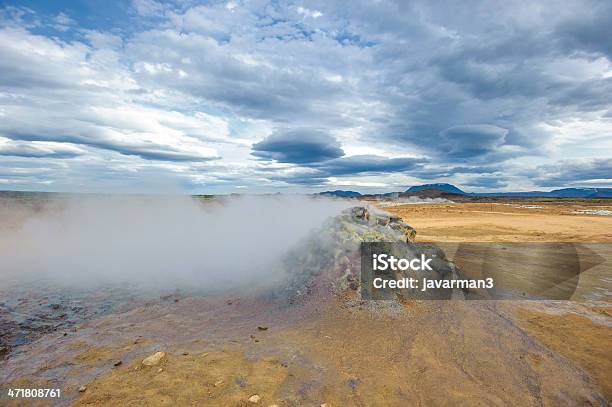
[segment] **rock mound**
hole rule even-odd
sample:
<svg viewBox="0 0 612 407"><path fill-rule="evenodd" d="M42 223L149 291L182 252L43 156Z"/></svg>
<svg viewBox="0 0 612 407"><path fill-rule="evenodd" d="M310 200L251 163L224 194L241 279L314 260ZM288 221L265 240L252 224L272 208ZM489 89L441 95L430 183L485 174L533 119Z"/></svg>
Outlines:
<svg viewBox="0 0 612 407"><path fill-rule="evenodd" d="M361 265L360 246L365 242L406 243L405 248L408 254L423 253L435 256L440 266L438 270L428 277L433 279L450 278L453 266L447 261L443 251L433 245L415 244L416 230L406 223L400 217L369 207L357 206L346 210L339 215L331 219L313 233L308 239L285 256L284 265L288 275L288 282L286 286L290 298L294 299L306 296L316 291L327 290L337 294L357 293L360 286L360 269ZM391 297L401 298L401 292L395 292Z"/></svg>

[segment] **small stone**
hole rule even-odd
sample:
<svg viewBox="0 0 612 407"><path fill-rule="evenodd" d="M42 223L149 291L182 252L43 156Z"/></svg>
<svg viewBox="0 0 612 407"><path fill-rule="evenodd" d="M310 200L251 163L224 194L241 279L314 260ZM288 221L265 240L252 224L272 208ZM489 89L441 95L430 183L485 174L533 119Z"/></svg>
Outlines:
<svg viewBox="0 0 612 407"><path fill-rule="evenodd" d="M115 364L112 364L116 367L122 365L122 361L120 360L119 360L113 363Z"/></svg>
<svg viewBox="0 0 612 407"><path fill-rule="evenodd" d="M268 327L264 326L258 326L257 328L259 329L257 330L264 331L268 330Z"/></svg>
<svg viewBox="0 0 612 407"><path fill-rule="evenodd" d="M224 381L223 380L219 380L215 382L214 385L216 387L217 387L224 383Z"/></svg>
<svg viewBox="0 0 612 407"><path fill-rule="evenodd" d="M332 406L326 403L323 403L319 406L322 407L330 407Z"/></svg>
<svg viewBox="0 0 612 407"><path fill-rule="evenodd" d="M163 368L159 368L157 371L157 373L159 373L163 372Z"/></svg>
<svg viewBox="0 0 612 407"><path fill-rule="evenodd" d="M350 379L347 383L349 387L353 390L354 390L360 385L361 381L359 378L355 377L355 378Z"/></svg>
<svg viewBox="0 0 612 407"><path fill-rule="evenodd" d="M143 366L154 366L160 363L161 361L165 356L165 352L157 352L152 355L149 356L142 361Z"/></svg>
<svg viewBox="0 0 612 407"><path fill-rule="evenodd" d="M359 221L366 222L369 220L370 216L369 211L364 207L355 207L351 209L351 215L353 219Z"/></svg>
<svg viewBox="0 0 612 407"><path fill-rule="evenodd" d="M253 404L259 403L259 402L261 399L262 398L258 395L256 394L249 397L248 401L251 403L255 403Z"/></svg>
<svg viewBox="0 0 612 407"><path fill-rule="evenodd" d="M83 385L79 387L78 390L80 392L85 392L87 389L88 388L84 385Z"/></svg>
<svg viewBox="0 0 612 407"><path fill-rule="evenodd" d="M276 404L271 404L273 405L269 405L268 407L280 407Z"/></svg>
<svg viewBox="0 0 612 407"><path fill-rule="evenodd" d="M401 216L393 215L389 217L389 222L392 223L398 223L402 222Z"/></svg>
<svg viewBox="0 0 612 407"><path fill-rule="evenodd" d="M189 355L189 352L183 352L182 355L185 356Z"/></svg>

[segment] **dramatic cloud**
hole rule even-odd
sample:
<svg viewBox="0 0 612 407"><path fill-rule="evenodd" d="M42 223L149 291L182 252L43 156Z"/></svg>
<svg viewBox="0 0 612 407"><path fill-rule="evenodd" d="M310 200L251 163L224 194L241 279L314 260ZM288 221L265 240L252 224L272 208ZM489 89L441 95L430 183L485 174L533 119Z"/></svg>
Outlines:
<svg viewBox="0 0 612 407"><path fill-rule="evenodd" d="M0 137L0 155L9 156L27 157L38 158L44 157L53 158L71 158L81 155L85 152L78 148L62 143L40 142L22 142L9 140L5 138Z"/></svg>
<svg viewBox="0 0 612 407"><path fill-rule="evenodd" d="M194 112L188 115L173 111L148 107L130 102L122 93L139 89L115 60L116 55L81 44L72 44L31 34L20 29L8 28L0 31L0 68L3 73L0 85L8 92L0 95L1 109L0 135L10 139L35 142L42 141L85 145L154 160L183 161L198 161L218 158L217 151L202 141L211 138L224 138L227 134L227 124L221 119L199 112Z"/></svg>
<svg viewBox="0 0 612 407"><path fill-rule="evenodd" d="M589 185L593 186L598 185L612 185L612 159L581 160L567 160L556 164L539 166L536 173L536 180L539 185L550 187L555 187L569 185L574 185L578 183L584 185Z"/></svg>
<svg viewBox="0 0 612 407"><path fill-rule="evenodd" d="M501 147L505 142L505 138L508 132L506 129L491 125L479 125L463 125L451 127L440 132L441 140L441 148L449 158L468 158L481 156L495 151Z"/></svg>
<svg viewBox="0 0 612 407"><path fill-rule="evenodd" d="M477 0L438 3L426 1L397 2L393 0L344 2L315 0L310 3L236 0L219 2L136 0L129 4L112 0L108 7L81 9L54 2L39 8L16 1L0 9L0 184L7 189L81 190L86 186L118 185L130 189L143 180L161 179L199 193L313 191L331 185L363 186L362 192L398 190L415 183L451 182L477 189L529 190L538 187L606 183L605 163L612 148L612 5L608 0L570 0L554 5L544 0L526 3Z"/></svg>
<svg viewBox="0 0 612 407"><path fill-rule="evenodd" d="M273 160L284 163L304 164L325 161L343 156L344 152L341 148L339 142L333 137L321 131L309 129L297 129L297 130L275 133L267 137L262 141L252 146L253 155L261 158Z"/></svg>
<svg viewBox="0 0 612 407"><path fill-rule="evenodd" d="M466 181L464 184L465 185L473 187L490 189L495 190L499 190L497 189L503 188L509 184L502 179L494 177L484 177L478 176L478 177Z"/></svg>
<svg viewBox="0 0 612 407"><path fill-rule="evenodd" d="M369 155L363 155L361 156L354 156L332 160L324 163L318 167L321 170L328 176L338 176L342 175L367 173L374 174L382 174L392 172L403 172L415 168L425 160L418 158L391 158Z"/></svg>

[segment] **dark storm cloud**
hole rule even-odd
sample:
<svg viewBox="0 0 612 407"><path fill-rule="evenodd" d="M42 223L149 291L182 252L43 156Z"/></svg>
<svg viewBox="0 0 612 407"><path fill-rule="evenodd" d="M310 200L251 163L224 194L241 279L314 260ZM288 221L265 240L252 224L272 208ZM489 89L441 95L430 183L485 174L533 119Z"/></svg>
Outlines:
<svg viewBox="0 0 612 407"><path fill-rule="evenodd" d="M341 147L340 143L333 137L321 131L312 129L296 129L274 133L267 137L262 141L252 146L252 154L257 157L268 160L273 160L283 163L304 164L325 161L343 156L344 152Z"/></svg>

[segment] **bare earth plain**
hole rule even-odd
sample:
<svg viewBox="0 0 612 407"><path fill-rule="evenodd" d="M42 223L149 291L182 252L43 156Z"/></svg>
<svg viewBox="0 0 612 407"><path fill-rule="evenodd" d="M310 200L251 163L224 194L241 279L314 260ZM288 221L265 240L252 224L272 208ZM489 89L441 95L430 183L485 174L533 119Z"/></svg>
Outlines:
<svg viewBox="0 0 612 407"><path fill-rule="evenodd" d="M295 307L252 300L236 295L214 298L175 297L142 305L130 311L97 318L66 332L55 332L25 346L19 354L0 363L0 388L61 387L64 395L59 404L79 406L429 406L608 406L612 398L612 303L608 301L532 302L502 301L412 301L389 308L348 298L326 297ZM594 209L592 205L565 203L522 203L518 205L471 203L451 203L395 206L384 210L398 214L417 230L417 240L446 242L467 241L562 241L612 243L612 217L575 214L578 209ZM166 354L155 366L143 366L143 359L160 350ZM8 405L54 405L52 400L28 401L8 400Z"/></svg>
<svg viewBox="0 0 612 407"><path fill-rule="evenodd" d="M612 206L580 202L572 203L549 203L522 201L514 204L488 203L452 203L396 206L385 210L396 214L409 221L418 231L417 240L440 242L573 242L612 243L612 216L593 215L576 212L592 210L611 210ZM567 358L590 373L600 385L608 400L612 400L612 303L608 302L593 307L587 303L577 304L573 307L562 307L558 304L542 304L528 303L524 306L518 306L514 315L516 322L532 336L550 349ZM610 271L606 270L605 278L610 279ZM606 261L605 267L609 267L611 263Z"/></svg>

